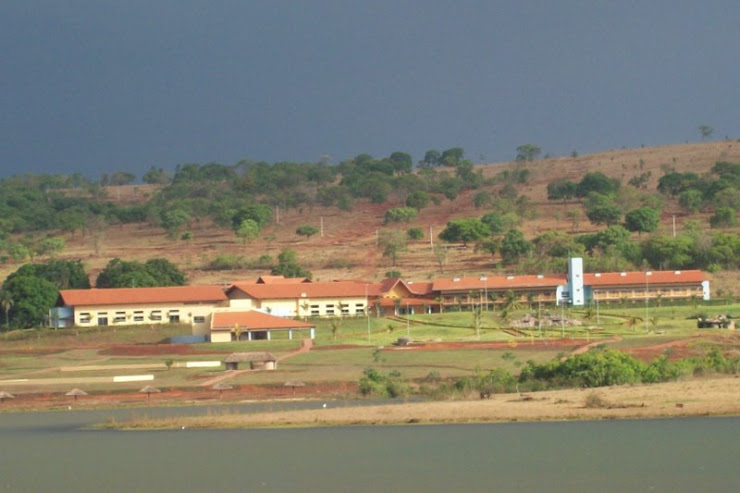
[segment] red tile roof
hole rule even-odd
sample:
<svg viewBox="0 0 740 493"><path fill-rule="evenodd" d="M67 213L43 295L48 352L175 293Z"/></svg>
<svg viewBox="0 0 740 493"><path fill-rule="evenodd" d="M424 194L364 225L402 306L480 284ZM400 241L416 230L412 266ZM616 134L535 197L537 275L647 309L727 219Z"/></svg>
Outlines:
<svg viewBox="0 0 740 493"><path fill-rule="evenodd" d="M466 277L451 279L439 279L434 281L432 288L435 291L450 291L487 289L491 290L510 289L537 288L553 288L565 284L566 280L565 276L551 275L519 275L515 276L499 276L483 278L475 277Z"/></svg>
<svg viewBox="0 0 740 493"><path fill-rule="evenodd" d="M151 287L129 288L88 289L60 290L60 297L64 305L69 306L131 305L145 305L169 303L203 303L224 302L228 300L221 286L178 286L176 287Z"/></svg>
<svg viewBox="0 0 740 493"><path fill-rule="evenodd" d="M311 298L332 298L365 297L367 291L368 296L372 296L374 283L365 284L351 281L345 282L318 282L295 284L258 284L238 283L234 284L227 290L227 294L236 288L254 299L288 299Z"/></svg>
<svg viewBox="0 0 740 493"><path fill-rule="evenodd" d="M252 330L283 329L303 329L316 327L314 324L288 319L267 314L255 310L243 312L217 312L213 314L211 326L212 330L230 330L237 325L241 328Z"/></svg>
<svg viewBox="0 0 740 493"><path fill-rule="evenodd" d="M307 278L286 278L281 275L279 276L260 276L255 283L260 284L286 284L307 283L312 282Z"/></svg>
<svg viewBox="0 0 740 493"><path fill-rule="evenodd" d="M647 271L652 273L646 276L646 272L641 271L639 272L632 271L628 272L588 273L584 273L584 284L588 286L630 285L658 284L672 284L683 283L698 284L708 279L705 273L699 270L684 270L682 271Z"/></svg>

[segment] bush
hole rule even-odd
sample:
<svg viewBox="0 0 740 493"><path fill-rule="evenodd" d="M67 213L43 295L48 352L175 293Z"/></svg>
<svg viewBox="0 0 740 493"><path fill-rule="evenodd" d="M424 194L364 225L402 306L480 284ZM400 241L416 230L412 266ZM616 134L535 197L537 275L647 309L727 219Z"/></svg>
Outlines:
<svg viewBox="0 0 740 493"><path fill-rule="evenodd" d="M400 207L398 208L393 208L386 211L385 216L385 222L386 224L394 222L409 222L418 216L418 211L411 207Z"/></svg>
<svg viewBox="0 0 740 493"><path fill-rule="evenodd" d="M245 268L249 265L243 256L239 256L228 253L220 254L209 262L204 268L206 270L232 270Z"/></svg>
<svg viewBox="0 0 740 493"><path fill-rule="evenodd" d="M361 394L365 396L386 397L394 398L401 397L408 394L410 390L408 385L400 380L400 373L394 371L387 374L383 374L372 368L368 368L363 372L363 376L359 382L359 389Z"/></svg>
<svg viewBox="0 0 740 493"><path fill-rule="evenodd" d="M420 240L424 238L424 232L422 228L416 227L414 227L407 230L407 236L409 240Z"/></svg>

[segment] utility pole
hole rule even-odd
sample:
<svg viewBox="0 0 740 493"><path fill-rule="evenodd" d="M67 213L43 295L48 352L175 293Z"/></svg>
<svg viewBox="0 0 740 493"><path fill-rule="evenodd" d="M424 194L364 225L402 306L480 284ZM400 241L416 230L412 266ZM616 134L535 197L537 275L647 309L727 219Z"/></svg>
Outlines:
<svg viewBox="0 0 740 493"><path fill-rule="evenodd" d="M370 314L368 296L368 286L369 285L365 284L365 306L366 310L367 328L367 333L368 343L370 343Z"/></svg>
<svg viewBox="0 0 740 493"><path fill-rule="evenodd" d="M320 219L320 235L323 239L324 235L324 231L323 216L321 216Z"/></svg>
<svg viewBox="0 0 740 493"><path fill-rule="evenodd" d="M407 337L410 338L410 315L409 302L407 301L406 305L407 311L406 309L407 328Z"/></svg>
<svg viewBox="0 0 740 493"><path fill-rule="evenodd" d="M673 215L672 218L672 228L673 236L675 239L676 235L676 226L675 215Z"/></svg>
<svg viewBox="0 0 740 493"><path fill-rule="evenodd" d="M433 228L431 225L429 228L430 244L430 246L432 250L434 249L433 234Z"/></svg>

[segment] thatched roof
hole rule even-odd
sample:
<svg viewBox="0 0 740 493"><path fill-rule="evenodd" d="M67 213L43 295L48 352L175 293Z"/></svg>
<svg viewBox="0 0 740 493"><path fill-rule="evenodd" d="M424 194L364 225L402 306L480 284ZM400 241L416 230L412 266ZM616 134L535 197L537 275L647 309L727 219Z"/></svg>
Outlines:
<svg viewBox="0 0 740 493"><path fill-rule="evenodd" d="M304 387L305 383L301 381L295 380L289 380L284 383L284 386L289 387Z"/></svg>
<svg viewBox="0 0 740 493"><path fill-rule="evenodd" d="M78 388L74 388L64 395L69 396L76 396L74 397L81 396L87 396L88 394L84 391Z"/></svg>
<svg viewBox="0 0 740 493"><path fill-rule="evenodd" d="M222 391L225 390L232 390L233 386L223 382L219 382L212 386L213 391L214 390Z"/></svg>
<svg viewBox="0 0 740 493"><path fill-rule="evenodd" d="M234 363L251 362L256 361L260 362L277 361L277 358L272 354L268 352L242 352L240 353L234 353L228 356L224 361L224 363Z"/></svg>
<svg viewBox="0 0 740 493"><path fill-rule="evenodd" d="M151 386L146 386L143 388L138 392L149 394L152 393L157 393L161 392L161 390L155 387Z"/></svg>
<svg viewBox="0 0 740 493"><path fill-rule="evenodd" d="M0 391L0 400L11 399L15 398L14 397L12 394L6 391Z"/></svg>

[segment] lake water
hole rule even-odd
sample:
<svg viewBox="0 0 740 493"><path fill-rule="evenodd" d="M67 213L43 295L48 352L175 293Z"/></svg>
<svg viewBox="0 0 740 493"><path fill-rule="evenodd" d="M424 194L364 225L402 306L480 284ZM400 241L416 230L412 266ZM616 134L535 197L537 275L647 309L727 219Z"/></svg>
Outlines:
<svg viewBox="0 0 740 493"><path fill-rule="evenodd" d="M190 430L139 432L81 429L88 424L104 422L110 415L120 419L143 412L150 416L209 412L203 408L191 409L164 408L141 411L128 410L0 414L0 491L45 491L108 492L127 491L485 491L738 491L738 453L740 441L740 418L692 418L688 419L576 422L253 430ZM267 404L246 409L268 409Z"/></svg>

